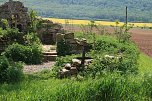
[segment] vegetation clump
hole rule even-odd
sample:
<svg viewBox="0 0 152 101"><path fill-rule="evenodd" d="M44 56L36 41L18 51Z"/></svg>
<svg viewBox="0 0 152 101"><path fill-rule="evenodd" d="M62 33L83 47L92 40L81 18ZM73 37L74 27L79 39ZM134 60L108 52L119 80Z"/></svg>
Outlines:
<svg viewBox="0 0 152 101"><path fill-rule="evenodd" d="M0 83L7 82L17 82L22 80L23 74L23 70L22 72L23 67L22 63L18 62L14 62L10 61L5 57L4 56L0 56Z"/></svg>
<svg viewBox="0 0 152 101"><path fill-rule="evenodd" d="M4 55L8 58L16 62L21 61L26 63L27 64L38 64L42 63L42 52L41 52L42 50L39 46L39 45L34 44L36 45L27 46L21 45L17 43L15 43L11 45L5 50L6 51L2 54Z"/></svg>

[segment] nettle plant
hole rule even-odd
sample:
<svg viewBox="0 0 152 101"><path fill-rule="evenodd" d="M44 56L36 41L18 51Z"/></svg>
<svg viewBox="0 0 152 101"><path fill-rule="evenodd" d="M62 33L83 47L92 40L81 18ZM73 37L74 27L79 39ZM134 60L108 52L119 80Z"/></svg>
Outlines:
<svg viewBox="0 0 152 101"><path fill-rule="evenodd" d="M120 21L118 20L115 21L116 25L115 28L115 32L114 33L119 41L120 42L126 42L130 41L131 33L128 31L132 28L133 28L134 25L132 24L123 24L125 25L118 27L120 26L118 26Z"/></svg>

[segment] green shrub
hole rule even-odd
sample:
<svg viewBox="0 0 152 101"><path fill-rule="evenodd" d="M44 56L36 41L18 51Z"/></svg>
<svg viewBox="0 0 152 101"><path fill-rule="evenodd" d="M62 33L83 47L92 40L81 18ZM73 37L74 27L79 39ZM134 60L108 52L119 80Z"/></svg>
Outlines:
<svg viewBox="0 0 152 101"><path fill-rule="evenodd" d="M36 45L34 44L41 45L41 42L38 36L37 37L37 33L28 33L28 34L24 36L25 44L30 46L31 45Z"/></svg>
<svg viewBox="0 0 152 101"><path fill-rule="evenodd" d="M17 28L10 28L4 29L0 28L0 37L4 39L8 39L6 40L11 44L14 42L21 43L19 44L24 44L24 38L23 40L24 33L19 32Z"/></svg>
<svg viewBox="0 0 152 101"><path fill-rule="evenodd" d="M59 56L64 56L70 54L69 51L70 53L70 48L69 44L68 44L63 40L64 41L57 42L57 52Z"/></svg>
<svg viewBox="0 0 152 101"><path fill-rule="evenodd" d="M40 46L39 45L25 46L15 43L16 44L13 44L8 47L3 54L8 58L9 58L16 62L19 61L25 62L27 64L40 64L42 61L42 50Z"/></svg>
<svg viewBox="0 0 152 101"><path fill-rule="evenodd" d="M23 69L22 63L19 63L9 62L7 58L3 56L0 56L0 83L7 82L17 82L21 80L23 76L22 68Z"/></svg>
<svg viewBox="0 0 152 101"><path fill-rule="evenodd" d="M95 59L91 65L90 66L94 74L102 72L99 70L108 70L112 71L117 70L123 73L132 72L137 73L138 67L137 61L139 56L139 51L137 47L133 43L129 42L125 43L121 43L117 40L115 38L109 37L105 37L105 36L96 42L96 49L93 53L92 55ZM109 55L115 57L113 58L106 58L105 55Z"/></svg>

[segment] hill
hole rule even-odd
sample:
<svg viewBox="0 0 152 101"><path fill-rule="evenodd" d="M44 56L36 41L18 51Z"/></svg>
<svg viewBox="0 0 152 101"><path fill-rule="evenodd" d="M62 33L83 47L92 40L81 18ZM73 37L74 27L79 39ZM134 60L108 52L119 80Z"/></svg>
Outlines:
<svg viewBox="0 0 152 101"><path fill-rule="evenodd" d="M40 16L47 17L65 18L84 19L90 19L101 20L101 19L113 21L117 19L124 21L125 19L125 6L128 6L129 17L129 21L148 22L152 22L152 8L151 10L152 1L150 0L19 0L23 2L24 2L25 5L31 9L33 9L37 11ZM9 0L0 0L0 3L2 3Z"/></svg>

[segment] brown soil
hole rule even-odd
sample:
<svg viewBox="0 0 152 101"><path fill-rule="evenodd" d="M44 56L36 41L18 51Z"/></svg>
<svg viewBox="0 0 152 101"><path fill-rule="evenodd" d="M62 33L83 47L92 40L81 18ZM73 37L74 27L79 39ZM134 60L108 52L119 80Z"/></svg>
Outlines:
<svg viewBox="0 0 152 101"><path fill-rule="evenodd" d="M142 29L134 28L129 31L133 34L131 34L131 37L132 35L131 40L135 42L141 51L151 57L152 57L152 30L144 29ZM69 27L66 26L65 28L68 30L75 32L82 31L80 27L79 26L75 26ZM114 30L114 28L110 27L106 27L105 29L109 32L113 32ZM96 30L93 31L96 32Z"/></svg>
<svg viewBox="0 0 152 101"><path fill-rule="evenodd" d="M54 67L55 62L46 62L48 63L44 63L39 65L25 65L23 69L24 74L25 73L29 73L27 74L31 73L34 73L39 72L43 70L51 70L52 68L53 65Z"/></svg>

